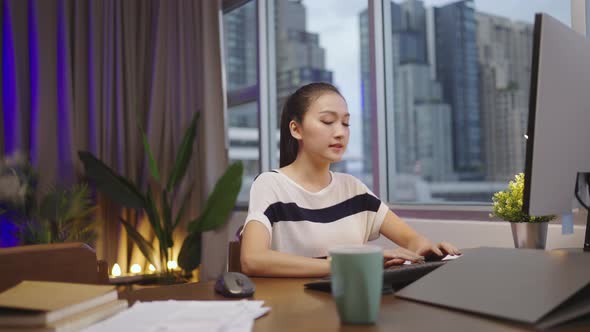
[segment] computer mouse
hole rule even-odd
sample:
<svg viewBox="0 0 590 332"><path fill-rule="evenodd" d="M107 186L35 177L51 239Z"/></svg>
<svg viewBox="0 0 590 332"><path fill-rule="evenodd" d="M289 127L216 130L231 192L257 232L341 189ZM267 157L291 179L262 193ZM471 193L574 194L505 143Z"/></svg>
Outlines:
<svg viewBox="0 0 590 332"><path fill-rule="evenodd" d="M249 297L253 295L255 291L255 286L249 277L241 273L235 272L225 272L218 278L215 284L214 288L216 292L226 297L236 297L238 298Z"/></svg>

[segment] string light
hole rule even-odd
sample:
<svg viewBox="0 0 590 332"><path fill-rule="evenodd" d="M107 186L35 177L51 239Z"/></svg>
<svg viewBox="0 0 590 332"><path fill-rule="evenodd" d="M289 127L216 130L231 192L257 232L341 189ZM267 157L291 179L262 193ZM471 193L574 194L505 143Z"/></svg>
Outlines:
<svg viewBox="0 0 590 332"><path fill-rule="evenodd" d="M121 269L120 267L116 262L113 266L111 274L116 277L121 276Z"/></svg>
<svg viewBox="0 0 590 332"><path fill-rule="evenodd" d="M139 264L133 264L130 269L130 272L133 273L139 273L141 272L141 268Z"/></svg>

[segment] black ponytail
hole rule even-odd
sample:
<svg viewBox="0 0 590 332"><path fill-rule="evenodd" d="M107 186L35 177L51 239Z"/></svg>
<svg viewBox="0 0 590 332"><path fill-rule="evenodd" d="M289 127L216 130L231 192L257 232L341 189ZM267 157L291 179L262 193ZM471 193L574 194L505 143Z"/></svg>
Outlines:
<svg viewBox="0 0 590 332"><path fill-rule="evenodd" d="M301 87L288 97L283 107L281 116L280 129L280 167L284 167L294 162L297 156L299 147L298 142L290 133L289 123L293 120L300 124L303 122L303 118L310 104L323 93L329 92L341 95L337 88L331 84L327 83L311 83Z"/></svg>

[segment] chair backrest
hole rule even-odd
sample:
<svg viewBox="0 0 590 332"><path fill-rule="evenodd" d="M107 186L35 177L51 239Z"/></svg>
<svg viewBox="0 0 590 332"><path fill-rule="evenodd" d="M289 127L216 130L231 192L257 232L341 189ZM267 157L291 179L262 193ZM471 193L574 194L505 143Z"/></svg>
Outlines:
<svg viewBox="0 0 590 332"><path fill-rule="evenodd" d="M14 286L23 280L52 281L98 284L108 284L108 267L105 261L97 261L95 251L85 243L57 243L55 244L31 245L6 248L0 248L0 292Z"/></svg>
<svg viewBox="0 0 590 332"><path fill-rule="evenodd" d="M237 230L235 240L229 242L228 255L228 272L242 272L241 267L240 254L241 256L241 232L244 226L239 226L241 227Z"/></svg>

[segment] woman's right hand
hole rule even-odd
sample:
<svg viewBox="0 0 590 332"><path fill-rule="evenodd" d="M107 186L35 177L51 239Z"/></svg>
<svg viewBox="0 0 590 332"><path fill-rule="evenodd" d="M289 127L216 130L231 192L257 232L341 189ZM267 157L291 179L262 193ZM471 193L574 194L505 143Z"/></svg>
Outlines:
<svg viewBox="0 0 590 332"><path fill-rule="evenodd" d="M414 252L404 248L400 248L384 250L383 254L384 258L384 269L395 265L399 265L404 264L405 261L410 261L414 263L419 262L424 262L424 257Z"/></svg>

